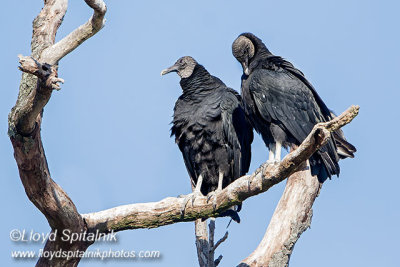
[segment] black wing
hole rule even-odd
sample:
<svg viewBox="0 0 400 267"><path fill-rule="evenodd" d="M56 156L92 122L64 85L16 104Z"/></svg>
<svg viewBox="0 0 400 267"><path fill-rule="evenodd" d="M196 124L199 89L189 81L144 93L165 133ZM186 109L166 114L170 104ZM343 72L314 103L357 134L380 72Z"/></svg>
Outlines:
<svg viewBox="0 0 400 267"><path fill-rule="evenodd" d="M229 89L225 94L221 102L223 131L228 145L231 149L233 161L232 168L233 180L246 174L249 170L251 159L251 144L253 140L253 130L246 117L244 110L241 105L240 95L236 91Z"/></svg>
<svg viewBox="0 0 400 267"><path fill-rule="evenodd" d="M310 82L307 80L302 72L296 68L289 62L278 56L270 55L265 62L267 62L264 67L268 68L273 67L281 68L287 71L293 75L305 84L309 89L312 93L317 103L320 110L326 121L331 120L336 116L329 109L326 105ZM355 147L347 141L341 129L339 129L332 134L334 140L337 147L337 152L342 159L349 157L353 158L356 151L357 151Z"/></svg>
<svg viewBox="0 0 400 267"><path fill-rule="evenodd" d="M313 93L304 82L290 72L283 69L277 70L259 69L254 71L250 86L250 90L254 98L257 108L264 120L282 125L289 134L296 139L298 143L302 142L312 130L316 123L327 121ZM336 146L331 139L327 144L318 151L327 170L327 174L329 177L333 174L339 174L338 156L336 152Z"/></svg>
<svg viewBox="0 0 400 267"><path fill-rule="evenodd" d="M204 122L198 121L193 111L193 108L191 104L184 100L185 99L181 96L177 101L175 105L173 118L171 130L171 136L175 136L175 141L179 148L182 153L185 165L188 172L190 176L192 186L195 186L196 184L199 173L198 172L199 169L198 160L196 162L196 152L193 148L199 143L196 141L196 137L202 134L205 126Z"/></svg>
<svg viewBox="0 0 400 267"><path fill-rule="evenodd" d="M224 123L222 117L223 111L221 105L225 92L223 91L218 91L208 97L197 103L189 102L179 99L176 104L174 114L173 126L171 129L171 135L175 135L175 140L179 147L183 155L184 162L188 172L192 180L192 185L196 185L198 176L205 170L207 174L203 183L203 187L206 188L208 183L207 179L218 178L218 172L214 173L218 168L217 163L232 164L231 160L221 156L220 149L225 150L228 146L229 159L232 159L235 155L233 147L227 141L224 134Z"/></svg>
<svg viewBox="0 0 400 267"><path fill-rule="evenodd" d="M333 118L331 112L310 82L306 79L304 75L300 70L296 68L288 61L279 56L276 56L272 55L267 58L267 62L274 65L279 68L282 68L297 78L306 85L311 92L321 112L326 120L330 120Z"/></svg>
<svg viewBox="0 0 400 267"><path fill-rule="evenodd" d="M287 130L299 143L303 141L311 131L315 124L325 120L311 92L305 84L289 73L285 71L279 71L260 69L254 72L250 85L250 89L257 107L263 119L269 122L278 122L283 125Z"/></svg>

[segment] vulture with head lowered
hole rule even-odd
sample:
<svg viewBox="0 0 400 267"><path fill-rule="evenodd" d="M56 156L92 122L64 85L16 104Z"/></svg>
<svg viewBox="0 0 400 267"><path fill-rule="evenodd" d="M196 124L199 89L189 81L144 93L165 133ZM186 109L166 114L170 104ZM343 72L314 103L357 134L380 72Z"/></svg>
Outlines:
<svg viewBox="0 0 400 267"><path fill-rule="evenodd" d="M186 56L181 58L172 66L162 71L162 75L175 71L181 79L182 94L176 102L174 109L171 136L175 136L175 140L181 152L195 191L185 199L182 209L183 212L187 202L191 197L192 203L197 195L204 195L215 196L215 191L221 190L238 178L246 174L249 168L251 155L251 145L253 138L253 131L242 107L240 95L232 89L227 87L220 79L210 74L203 66L199 64L192 57ZM236 221L240 220L236 211L230 208L223 216L229 216Z"/></svg>
<svg viewBox="0 0 400 267"><path fill-rule="evenodd" d="M315 124L331 120L334 116L319 96L314 88L301 71L297 69L289 62L278 56L273 55L259 38L250 33L243 33L232 43L232 51L235 58L241 63L243 70L241 91L244 109L256 131L260 133L269 150L269 162L280 161L281 147L289 147L300 144L312 130ZM339 175L340 170L338 162L340 158L354 157L355 147L345 140L344 133L340 130L331 134L331 139L309 159L312 174L317 176L320 182L324 182L329 177L333 175Z"/></svg>

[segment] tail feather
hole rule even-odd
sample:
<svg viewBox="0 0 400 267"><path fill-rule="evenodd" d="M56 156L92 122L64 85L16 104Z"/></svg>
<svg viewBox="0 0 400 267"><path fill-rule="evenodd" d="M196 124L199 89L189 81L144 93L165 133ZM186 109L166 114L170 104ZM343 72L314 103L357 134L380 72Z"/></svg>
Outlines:
<svg viewBox="0 0 400 267"><path fill-rule="evenodd" d="M341 159L348 158L354 158L354 154L357 150L352 144L348 142L344 136L343 132L340 128L339 130L335 132L334 131L332 135L337 147L337 152L340 158Z"/></svg>
<svg viewBox="0 0 400 267"><path fill-rule="evenodd" d="M340 158L341 159L348 158L354 158L354 154L357 150L352 144L347 141L342 130L338 128L338 130L332 133L332 137L334 140L337 147L337 152ZM337 117L335 113L332 111L330 111L330 119Z"/></svg>
<svg viewBox="0 0 400 267"><path fill-rule="evenodd" d="M229 223L228 224L227 228L228 228L232 220L236 222L236 223L240 223L241 220L240 217L238 213L239 213L242 207L242 204L238 204L238 205L231 207L225 211L220 214L219 217L230 217L231 219ZM207 220L207 218L203 218L202 221Z"/></svg>
<svg viewBox="0 0 400 267"><path fill-rule="evenodd" d="M310 164L312 175L317 175L319 181L322 183L328 178L331 178L331 176L335 175L339 176L340 172L340 167L337 161L348 157L353 158L356 151L356 148L345 139L343 133L340 129L337 131L332 133L332 140L328 142L325 146L321 147L310 159Z"/></svg>
<svg viewBox="0 0 400 267"><path fill-rule="evenodd" d="M240 217L237 211L232 208L231 208L229 209L228 209L220 214L220 217L230 217L231 219L232 220L236 222L236 223L240 223Z"/></svg>
<svg viewBox="0 0 400 267"><path fill-rule="evenodd" d="M342 130L339 129L331 134L331 138L326 145L320 148L310 159L310 163L311 171L312 175L317 175L319 182L323 183L327 178L331 178L332 175L336 175L339 176L340 172L340 168L338 162L341 159L348 158L353 158L356 151L357 151L355 147L347 141ZM331 111L329 115L326 118L328 121L337 116Z"/></svg>
<svg viewBox="0 0 400 267"><path fill-rule="evenodd" d="M316 175L318 178L319 182L323 183L324 182L329 178L334 175L339 175L340 173L340 169L339 165L335 159L332 159L330 155L326 152L322 152L318 151L310 158L310 163L311 171L312 175Z"/></svg>
<svg viewBox="0 0 400 267"><path fill-rule="evenodd" d="M318 155L313 155L310 159L309 161L311 170L311 174L314 176L317 176L320 183L323 183L330 175L322 162L322 161Z"/></svg>

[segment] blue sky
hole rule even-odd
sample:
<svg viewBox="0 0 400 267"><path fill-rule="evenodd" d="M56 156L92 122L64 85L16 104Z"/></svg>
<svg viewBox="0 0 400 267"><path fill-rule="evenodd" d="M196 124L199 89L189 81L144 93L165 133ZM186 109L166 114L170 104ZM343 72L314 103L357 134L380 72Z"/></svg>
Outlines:
<svg viewBox="0 0 400 267"><path fill-rule="evenodd" d="M400 128L398 124L399 75L400 71L398 1L149 1L107 1L108 10L106 27L60 62L59 76L66 81L60 92L55 92L45 109L42 136L52 177L70 196L81 213L97 211L128 203L157 201L165 197L189 193L190 185L180 152L169 134L173 105L181 91L177 75L159 76L162 69L173 64L179 56L190 55L233 89L240 90L241 67L231 54L231 43L243 31L253 32L262 39L273 53L284 57L305 73L330 108L340 113L353 103L361 106L360 116L344 129L346 136L358 149L356 158L341 162L341 176L326 182L314 206L314 215L311 228L304 233L295 247L290 266L394 266L398 263L397 254L400 214L398 206L400 181L396 170L399 145L395 142ZM17 69L17 54L30 55L31 22L42 7L42 1L16 0L3 2L0 14L0 27L3 38L0 44L2 87L0 91L0 190L3 214L0 239L1 259L8 266L32 266L34 261L15 261L10 258L11 250L39 249L43 245L14 243L8 238L11 229L26 229L45 233L50 230L44 216L29 202L19 179L11 145L7 135L7 114L15 102L21 74ZM90 249L160 250L162 257L159 261L107 261L106 266L195 266L197 262L194 241L194 223L181 223L152 230L125 231L118 234L117 244L95 244ZM253 251L261 239L284 187L282 183L262 195L246 200L241 213L242 224L231 224L229 239L216 252L225 255L220 266L233 266ZM70 1L69 9L57 37L59 39L87 20L92 12L83 1ZM259 137L255 136L251 172L267 159L267 150ZM217 219L217 238L222 236L228 220ZM82 261L80 266L98 266L99 261Z"/></svg>

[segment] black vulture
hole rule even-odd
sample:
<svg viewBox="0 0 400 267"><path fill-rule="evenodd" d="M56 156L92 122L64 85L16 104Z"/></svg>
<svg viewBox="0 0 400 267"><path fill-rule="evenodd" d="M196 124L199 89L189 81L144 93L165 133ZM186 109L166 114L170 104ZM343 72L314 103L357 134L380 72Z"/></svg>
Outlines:
<svg viewBox="0 0 400 267"><path fill-rule="evenodd" d="M243 70L241 92L245 111L256 131L260 133L266 145L269 149L269 162L280 161L282 146L287 148L301 143L311 131L315 124L330 120L334 117L314 88L301 71L295 68L292 64L281 57L273 55L259 38L250 33L243 33L232 43L232 52L235 58L241 63ZM327 178L340 173L338 162L340 158L353 157L357 149L344 138L343 132L339 130L333 134L327 144L319 149L309 160L312 174L317 175L320 182L324 182Z"/></svg>
<svg viewBox="0 0 400 267"><path fill-rule="evenodd" d="M175 140L182 154L194 191L185 200L181 211L183 212L188 201L191 197L192 203L197 195L208 195L209 200L213 195L215 204L215 191L221 190L238 178L246 174L249 168L251 156L251 145L253 138L253 130L242 108L240 95L232 89L227 87L219 78L211 75L203 66L199 64L191 57L187 56L181 58L172 66L162 71L161 75L176 71L181 79L182 94L175 103L171 132L171 136L175 136ZM239 221L237 213L230 209L223 216L231 216L234 220Z"/></svg>

